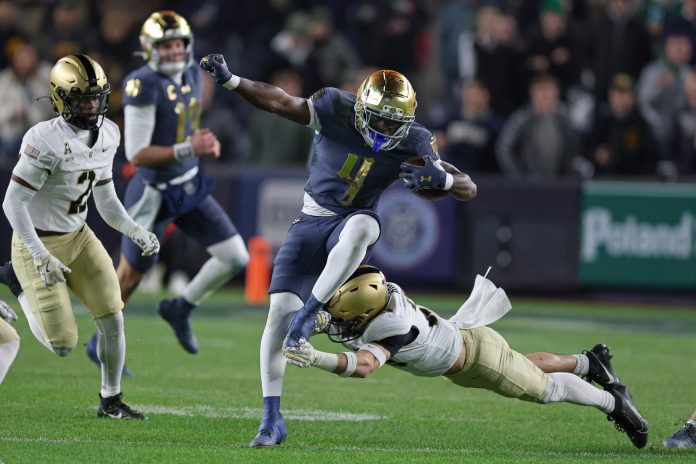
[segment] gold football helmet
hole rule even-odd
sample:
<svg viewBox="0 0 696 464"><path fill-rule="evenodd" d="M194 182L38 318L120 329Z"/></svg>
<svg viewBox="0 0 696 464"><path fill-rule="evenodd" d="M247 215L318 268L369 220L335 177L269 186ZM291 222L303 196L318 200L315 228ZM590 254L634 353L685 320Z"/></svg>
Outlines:
<svg viewBox="0 0 696 464"><path fill-rule="evenodd" d="M356 337L360 335L369 322L385 308L387 303L387 289L385 277L378 268L368 265L361 265L338 290L324 307L332 316L331 322L343 338Z"/></svg>
<svg viewBox="0 0 696 464"><path fill-rule="evenodd" d="M400 73L390 70L380 70L370 75L360 86L357 92L354 108L355 114L355 127L362 135L365 141L375 152L393 149L407 136L410 128L415 119L415 112L417 104L415 91L408 80Z"/></svg>
<svg viewBox="0 0 696 464"><path fill-rule="evenodd" d="M50 99L54 110L67 122L81 129L95 129L99 128L108 109L108 96L110 92L110 86L106 76L101 66L87 55L81 54L79 55L69 55L62 58L53 66L50 75L49 85ZM97 99L97 106L90 105L88 100ZM92 107L88 110L83 108Z"/></svg>
<svg viewBox="0 0 696 464"><path fill-rule="evenodd" d="M181 16L174 11L164 10L151 14L142 26L139 38L145 58L154 70L167 74L171 74L182 72L193 58L193 35L190 27L187 21ZM185 44L185 59L181 62L163 62L158 52L157 47L157 43L173 39L182 39Z"/></svg>

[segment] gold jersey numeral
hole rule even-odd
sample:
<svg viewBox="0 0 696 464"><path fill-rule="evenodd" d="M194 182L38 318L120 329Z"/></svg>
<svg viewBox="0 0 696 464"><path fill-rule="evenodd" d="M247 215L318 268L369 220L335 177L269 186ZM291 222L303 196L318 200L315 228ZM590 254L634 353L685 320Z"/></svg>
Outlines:
<svg viewBox="0 0 696 464"><path fill-rule="evenodd" d="M174 108L174 111L177 115L178 119L177 126L176 143L180 143L185 140L186 124L187 120L191 121L191 130L194 131L198 129L200 124L201 108L200 102L194 97L189 100L188 110L187 112L185 102L177 102Z"/></svg>
<svg viewBox="0 0 696 464"><path fill-rule="evenodd" d="M355 176L351 178L351 174L360 156L349 153L346 160L338 173L339 177L345 181L349 186L344 196L341 201L341 204L345 206L350 206L353 202L360 189L362 188L364 181L371 169L374 162L374 158L364 158L362 163Z"/></svg>

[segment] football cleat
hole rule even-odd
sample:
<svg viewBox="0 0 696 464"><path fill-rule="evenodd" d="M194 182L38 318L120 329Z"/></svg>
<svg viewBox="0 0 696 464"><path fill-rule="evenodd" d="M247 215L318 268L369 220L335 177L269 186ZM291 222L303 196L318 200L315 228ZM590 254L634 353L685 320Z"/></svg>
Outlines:
<svg viewBox="0 0 696 464"><path fill-rule="evenodd" d="M97 351L98 333L95 333L89 340L85 346L85 352L89 359L93 362L101 369L101 362L98 356ZM122 371L122 377L134 377L135 374L127 368L124 363Z"/></svg>
<svg viewBox="0 0 696 464"><path fill-rule="evenodd" d="M148 419L145 415L132 409L120 400L124 394L120 393L114 396L105 398L100 395L100 404L97 415L101 418L122 419L137 419L141 420Z"/></svg>
<svg viewBox="0 0 696 464"><path fill-rule="evenodd" d="M608 416L608 420L615 422L616 429L627 434L633 445L639 449L645 447L648 437L648 425L633 404L632 399L627 387L621 384L614 384L607 391L615 398L615 405L614 409Z"/></svg>
<svg viewBox="0 0 696 464"><path fill-rule="evenodd" d="M582 352L587 356L589 361L589 367L588 372L585 378L589 381L597 383L607 390L612 386L621 382L613 369L610 361L612 357L610 350L605 344L597 344L591 350Z"/></svg>
<svg viewBox="0 0 696 464"><path fill-rule="evenodd" d="M257 433L253 440L249 444L250 447L272 447L280 444L288 437L288 432L284 422L282 414L280 412L280 396L267 396L263 398L264 410L263 417Z"/></svg>
<svg viewBox="0 0 696 464"><path fill-rule="evenodd" d="M278 413L274 420L268 420L264 417L260 425L257 433L253 440L250 443L249 447L272 447L280 444L287 438L288 434L287 428L284 423L284 419L280 413Z"/></svg>
<svg viewBox="0 0 696 464"><path fill-rule="evenodd" d="M282 345L283 348L300 348L302 338L306 341L310 339L317 315L324 305L316 299L314 295L310 295L306 303L294 316L291 322L285 338Z"/></svg>
<svg viewBox="0 0 696 464"><path fill-rule="evenodd" d="M663 442L664 448L671 448L684 449L696 446L696 425L687 422L683 427Z"/></svg>
<svg viewBox="0 0 696 464"><path fill-rule="evenodd" d="M158 313L173 329L177 339L183 348L188 352L195 355L199 350L199 344L191 329L190 322L190 314L194 307L182 298L174 298L161 301L158 306Z"/></svg>

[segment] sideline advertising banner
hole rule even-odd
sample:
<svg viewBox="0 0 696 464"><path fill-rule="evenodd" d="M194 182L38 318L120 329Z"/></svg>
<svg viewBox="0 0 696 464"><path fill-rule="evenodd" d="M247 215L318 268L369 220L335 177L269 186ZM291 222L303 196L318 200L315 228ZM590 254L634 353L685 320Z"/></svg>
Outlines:
<svg viewBox="0 0 696 464"><path fill-rule="evenodd" d="M696 186L684 184L591 181L584 183L582 189L581 238L579 254L579 278L582 286L592 287L696 288L696 250L695 246Z"/></svg>

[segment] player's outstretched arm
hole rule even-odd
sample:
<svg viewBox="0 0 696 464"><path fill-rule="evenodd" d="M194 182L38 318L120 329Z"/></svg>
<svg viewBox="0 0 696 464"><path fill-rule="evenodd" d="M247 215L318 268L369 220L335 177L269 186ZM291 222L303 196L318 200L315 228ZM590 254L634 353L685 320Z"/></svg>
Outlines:
<svg viewBox="0 0 696 464"><path fill-rule="evenodd" d="M148 256L159 252L160 245L155 234L146 230L141 226L133 221L118 198L111 178L98 181L93 189L95 204L101 216L107 224L116 230L127 236L137 245L141 248L143 256Z"/></svg>
<svg viewBox="0 0 696 464"><path fill-rule="evenodd" d="M219 54L209 54L201 59L200 64L201 68L207 72L215 82L229 90L233 90L254 106L265 111L272 112L295 122L305 125L310 123L310 110L305 98L291 96L278 87L265 83L242 78L231 73L228 68L223 56Z"/></svg>
<svg viewBox="0 0 696 464"><path fill-rule="evenodd" d="M355 377L364 378L380 367L391 357L391 353L380 345L374 342L364 346L358 352L329 353L317 350L309 342L305 341L297 348L283 348L283 354L288 362L302 368L313 366L336 374L343 377Z"/></svg>

